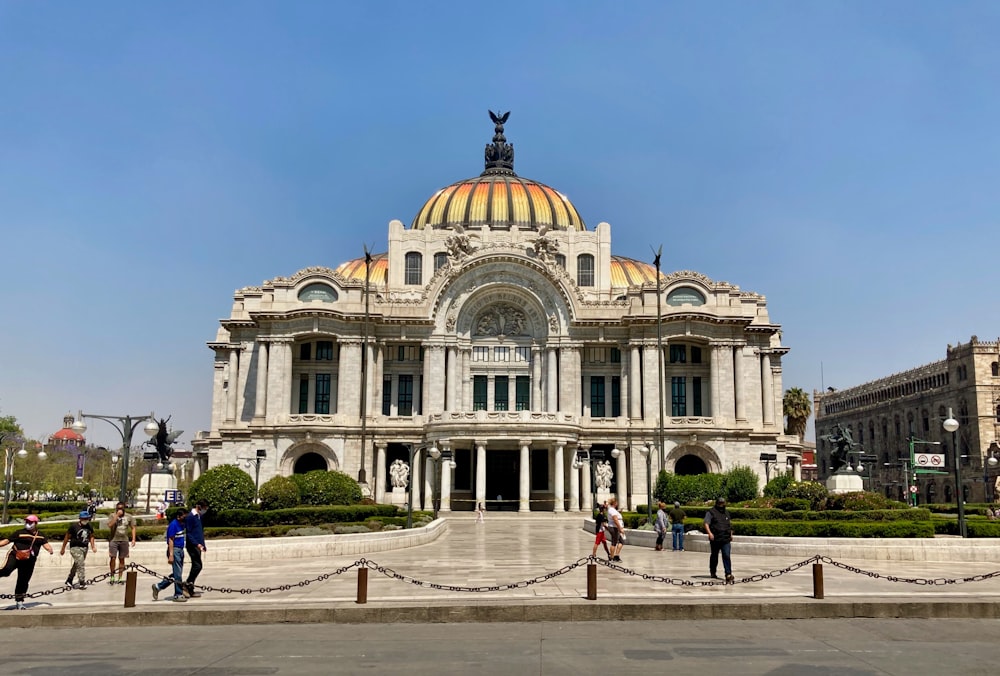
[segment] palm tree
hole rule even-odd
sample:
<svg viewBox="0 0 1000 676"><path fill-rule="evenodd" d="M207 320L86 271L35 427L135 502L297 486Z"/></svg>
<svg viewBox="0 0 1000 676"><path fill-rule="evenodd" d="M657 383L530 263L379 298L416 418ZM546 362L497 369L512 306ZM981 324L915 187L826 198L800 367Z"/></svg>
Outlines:
<svg viewBox="0 0 1000 676"><path fill-rule="evenodd" d="M812 412L810 397L800 388L795 387L787 390L783 397L783 413L787 420L785 434L796 435L801 439L805 433L807 421Z"/></svg>

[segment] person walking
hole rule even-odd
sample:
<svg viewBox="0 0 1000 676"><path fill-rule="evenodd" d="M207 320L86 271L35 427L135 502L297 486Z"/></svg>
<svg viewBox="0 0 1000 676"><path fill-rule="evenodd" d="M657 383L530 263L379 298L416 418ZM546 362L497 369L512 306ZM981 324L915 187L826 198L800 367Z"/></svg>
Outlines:
<svg viewBox="0 0 1000 676"><path fill-rule="evenodd" d="M734 583L734 577L732 573L731 556L732 529L730 516L726 510L726 500L723 496L716 499L715 506L706 513L703 524L705 530L709 537L711 551L709 565L711 578L719 579L717 573L718 560L721 553L724 568L726 584Z"/></svg>
<svg viewBox="0 0 1000 676"><path fill-rule="evenodd" d="M64 536L61 549L60 556L64 556L68 545L73 563L66 580L66 587L73 587L73 578L76 573L78 580L77 588L84 589L86 585L85 568L85 562L89 549L96 553L96 547L90 510L80 512L78 522L71 525Z"/></svg>
<svg viewBox="0 0 1000 676"><path fill-rule="evenodd" d="M24 527L16 531L7 538L0 539L0 547L13 543L12 547L8 552L3 565L0 569L0 577L9 577L16 569L17 573L17 580L15 584L15 609L20 610L27 610L24 601L34 569L39 551L43 548L52 556L53 550L46 537L38 533L39 518L32 514L26 517Z"/></svg>
<svg viewBox="0 0 1000 676"><path fill-rule="evenodd" d="M174 594L169 600L177 602L184 602L188 599L184 595L183 569L185 546L185 524L187 513L184 508L176 509L175 518L171 521L166 533L167 547L167 561L172 567L172 576L152 585L152 596L154 601L158 600L159 592L165 589L172 583L174 584Z"/></svg>
<svg viewBox="0 0 1000 676"><path fill-rule="evenodd" d="M609 561L613 558L608 546L605 530L607 518L606 515L606 504L602 503L598 507L595 517L595 539L592 551L591 557L596 556L599 544L603 546Z"/></svg>
<svg viewBox="0 0 1000 676"><path fill-rule="evenodd" d="M130 555L130 547L134 547L136 542L136 525L134 517L127 514L124 502L118 502L113 513L108 522L108 527L110 531L109 540L109 566L111 574L108 579L108 584L124 584L125 559ZM116 558L118 563L116 576Z"/></svg>
<svg viewBox="0 0 1000 676"><path fill-rule="evenodd" d="M478 504L477 502L476 519L476 524L484 524L484 514L485 510L483 505L480 501Z"/></svg>
<svg viewBox="0 0 1000 676"><path fill-rule="evenodd" d="M686 517L686 513L681 507L679 501L675 501L673 509L671 509L668 515L671 523L672 539L672 545L673 551L684 551L684 540L685 534L684 521Z"/></svg>
<svg viewBox="0 0 1000 676"><path fill-rule="evenodd" d="M607 527L611 542L611 561L621 562L620 553L623 547L625 541L624 524L623 519L617 508L617 497L612 497L608 500L607 515Z"/></svg>
<svg viewBox="0 0 1000 676"><path fill-rule="evenodd" d="M661 500L658 504L658 509L654 525L654 529L657 535L655 546L655 551L662 551L663 547L663 542L667 531L668 521L664 503Z"/></svg>
<svg viewBox="0 0 1000 676"><path fill-rule="evenodd" d="M203 568L202 559L202 553L207 550L205 539L202 518L210 508L206 500L200 500L187 516L185 525L186 533L186 541L185 548L191 562L189 573L182 592L188 597L201 597L201 593L195 591L194 584Z"/></svg>

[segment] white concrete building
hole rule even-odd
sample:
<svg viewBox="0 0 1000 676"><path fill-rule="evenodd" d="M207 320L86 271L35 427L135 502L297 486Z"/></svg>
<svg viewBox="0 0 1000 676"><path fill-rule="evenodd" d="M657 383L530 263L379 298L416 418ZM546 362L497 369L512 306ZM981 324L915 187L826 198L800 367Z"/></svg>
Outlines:
<svg viewBox="0 0 1000 676"><path fill-rule="evenodd" d="M573 511L591 508L596 462L611 464L610 491L629 507L646 502L647 474L643 449L650 449L652 477L661 467L677 473L721 472L738 463L764 473L760 453L776 453L779 466L799 467L797 440L783 436L780 327L770 321L764 297L686 270L658 276L653 265L612 254L612 227L606 222L589 229L567 197L552 188L513 173L513 149L503 136L503 118L497 118L496 135L486 149L486 171L433 193L408 227L396 219L388 225L388 251L326 267L313 267L239 291L210 348L215 352L212 425L195 440L195 449L213 467L266 451L260 479L316 469L338 469L356 477L364 470L367 489L381 502L391 490L387 467L416 448L411 474L415 506L427 508L438 499L442 510L472 510L477 502L524 511ZM657 451L662 393L662 452Z"/></svg>

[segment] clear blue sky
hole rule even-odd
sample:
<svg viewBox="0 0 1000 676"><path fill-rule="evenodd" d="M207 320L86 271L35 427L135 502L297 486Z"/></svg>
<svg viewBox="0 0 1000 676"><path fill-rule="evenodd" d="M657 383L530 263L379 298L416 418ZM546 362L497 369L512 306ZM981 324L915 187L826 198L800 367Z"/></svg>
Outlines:
<svg viewBox="0 0 1000 676"><path fill-rule="evenodd" d="M409 221L435 189L482 171L482 148L493 133L486 109L513 110L506 133L517 149L516 171L566 192L589 225L611 222L614 253L651 261L650 245L664 244L664 270L692 269L767 296L772 320L784 326L784 386L849 386L944 357L946 344L999 335L997 265L1000 162L1000 4L993 2L789 2L602 2L324 2L98 3L0 2L0 234L4 252L0 346L0 414L17 416L31 438L51 434L67 411L171 414L184 446L209 423L213 354L207 349L238 288L314 265L333 266L361 254L363 242L385 251L388 220ZM88 436L96 443L116 443L112 428L95 421Z"/></svg>

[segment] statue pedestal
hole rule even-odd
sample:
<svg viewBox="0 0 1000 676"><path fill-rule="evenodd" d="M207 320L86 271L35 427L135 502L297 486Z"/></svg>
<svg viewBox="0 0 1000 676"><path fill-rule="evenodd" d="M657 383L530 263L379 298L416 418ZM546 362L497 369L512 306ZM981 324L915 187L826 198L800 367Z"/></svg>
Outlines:
<svg viewBox="0 0 1000 676"><path fill-rule="evenodd" d="M390 503L391 504L401 507L407 507L407 489L404 487L393 487L391 492Z"/></svg>
<svg viewBox="0 0 1000 676"><path fill-rule="evenodd" d="M613 494L609 490L599 488L596 493L597 497L597 503L602 504L606 502L611 498Z"/></svg>
<svg viewBox="0 0 1000 676"><path fill-rule="evenodd" d="M148 500L151 512L158 504L165 499L165 491L177 489L177 478L170 472L154 472L142 475L138 489L136 505L140 509L145 509Z"/></svg>
<svg viewBox="0 0 1000 676"><path fill-rule="evenodd" d="M858 492L863 491L863 481L860 475L852 471L838 471L826 480L826 485L827 489L830 494L841 494L851 492Z"/></svg>

